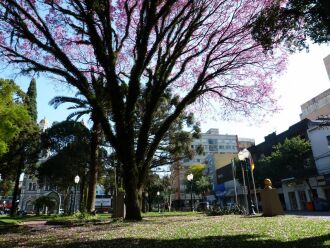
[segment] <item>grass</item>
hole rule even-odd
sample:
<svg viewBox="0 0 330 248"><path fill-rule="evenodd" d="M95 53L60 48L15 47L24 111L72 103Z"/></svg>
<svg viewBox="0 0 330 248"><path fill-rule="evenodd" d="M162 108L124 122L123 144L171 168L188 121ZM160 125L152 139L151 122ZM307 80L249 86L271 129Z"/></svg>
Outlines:
<svg viewBox="0 0 330 248"><path fill-rule="evenodd" d="M0 237L0 247L96 247L150 247L154 248L161 247L201 247L205 248L212 247L298 247L330 247L330 221L292 216L262 217L258 216L250 217L230 215L224 216L206 216L202 214L194 213L147 213L142 222L134 222L118 221L110 223L102 223L97 225L89 223L81 226L66 227L62 226L38 226L34 227L22 226L9 230L2 230ZM99 218L109 218L107 214Z"/></svg>
<svg viewBox="0 0 330 248"><path fill-rule="evenodd" d="M11 217L8 215L0 215L0 228L3 226L13 225L17 225L22 223L23 222L33 221L40 220L46 220L51 217L50 216L44 215L37 216L33 215L19 216Z"/></svg>

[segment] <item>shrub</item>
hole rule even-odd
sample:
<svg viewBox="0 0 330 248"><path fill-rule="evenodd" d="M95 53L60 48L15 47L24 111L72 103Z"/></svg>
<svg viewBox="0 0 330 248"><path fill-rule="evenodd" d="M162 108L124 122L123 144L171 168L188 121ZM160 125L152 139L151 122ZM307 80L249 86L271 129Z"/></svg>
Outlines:
<svg viewBox="0 0 330 248"><path fill-rule="evenodd" d="M242 206L238 205L234 205L236 206L229 208L227 207L221 208L218 206L211 206L206 212L207 215L209 216L213 216L226 215L235 214L239 215L246 214L246 209Z"/></svg>

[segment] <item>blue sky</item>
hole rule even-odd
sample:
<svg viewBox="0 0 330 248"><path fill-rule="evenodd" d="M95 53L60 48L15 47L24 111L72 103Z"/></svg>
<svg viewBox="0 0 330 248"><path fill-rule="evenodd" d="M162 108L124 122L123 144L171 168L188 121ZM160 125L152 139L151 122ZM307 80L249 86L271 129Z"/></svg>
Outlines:
<svg viewBox="0 0 330 248"><path fill-rule="evenodd" d="M220 120L204 120L201 124L202 132L206 132L210 128L219 128L221 134L236 134L240 137L249 138L254 138L257 144L263 142L264 136L274 131L281 133L300 120L299 115L301 111L299 106L324 91L330 87L330 83L323 62L323 58L330 54L330 46L322 45L311 45L309 53L303 52L292 54L289 58L289 63L286 72L281 76L277 78L276 90L279 98L279 104L283 110L261 122L257 122L254 120L246 120L246 122L227 122ZM66 105L61 106L56 110L47 103L56 95L72 95L73 91L68 87L55 82L50 79L42 77L36 77L38 94L37 100L38 106L38 119L46 118L51 122L64 120L70 112L66 110ZM7 69L0 73L0 78L11 78L16 81L25 92L32 78L13 75L11 71Z"/></svg>

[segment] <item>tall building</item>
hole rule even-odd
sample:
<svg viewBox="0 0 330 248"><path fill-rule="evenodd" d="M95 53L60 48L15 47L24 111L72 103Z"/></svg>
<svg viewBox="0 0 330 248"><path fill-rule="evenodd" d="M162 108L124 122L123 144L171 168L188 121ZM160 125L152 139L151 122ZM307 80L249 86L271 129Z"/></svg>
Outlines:
<svg viewBox="0 0 330 248"><path fill-rule="evenodd" d="M328 77L330 81L330 53L328 56L323 59L325 66L328 76Z"/></svg>
<svg viewBox="0 0 330 248"><path fill-rule="evenodd" d="M215 170L215 164L208 164L208 161L216 154L237 154L238 148L238 139L237 135L220 134L219 129L211 128L206 133L202 133L200 138L193 141L191 147L195 148L199 146L203 146L204 150L202 154L195 156L192 160L185 159L175 166L173 166L172 173L172 180L173 184L172 187L176 191L172 198L173 201L176 202L175 206L183 206L190 197L186 195L186 190L185 186L186 178L186 172L189 167L194 164L198 164L198 163L207 165L206 169L206 173L209 177L211 182L213 182Z"/></svg>
<svg viewBox="0 0 330 248"><path fill-rule="evenodd" d="M217 153L224 154L228 153L235 154L237 153L238 145L238 139L237 135L219 134L219 129L213 128L207 131L206 133L202 133L200 139L194 140L192 144L192 148L196 148L198 146L202 145L204 149L203 153L195 156L192 160L186 159L183 162L184 166L188 166L197 163L201 163L205 164L206 158L208 156Z"/></svg>
<svg viewBox="0 0 330 248"><path fill-rule="evenodd" d="M316 119L321 116L326 116L330 115L330 89L328 89L310 100L301 105L301 109L302 113L300 115L300 119L302 120L306 118L309 119Z"/></svg>
<svg viewBox="0 0 330 248"><path fill-rule="evenodd" d="M302 113L300 115L300 119L302 120L306 118L310 119L311 120L316 119L321 116L326 116L330 115L330 89L328 89L310 100L301 105L301 109ZM329 79L330 81L330 53L328 56L323 59L326 70Z"/></svg>

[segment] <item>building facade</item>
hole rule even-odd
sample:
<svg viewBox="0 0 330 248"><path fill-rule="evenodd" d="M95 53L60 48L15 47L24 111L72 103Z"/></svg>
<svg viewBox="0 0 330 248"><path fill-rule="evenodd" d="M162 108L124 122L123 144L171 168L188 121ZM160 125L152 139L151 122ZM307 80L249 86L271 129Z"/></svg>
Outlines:
<svg viewBox="0 0 330 248"><path fill-rule="evenodd" d="M324 63L327 73L329 79L330 81L330 53L328 56L323 59Z"/></svg>
<svg viewBox="0 0 330 248"><path fill-rule="evenodd" d="M279 194L280 200L285 210L307 210L310 203L314 203L314 208L317 210L324 210L328 207L324 206L330 201L329 194L330 182L327 182L325 176L330 170L330 160L327 159L330 154L328 143L328 138L330 141L330 134L329 130L320 128L315 124L317 122L305 119L293 125L286 131L277 135L273 133L265 137L265 142L249 148L255 162L263 156L269 156L273 150L273 146L280 143L283 143L286 138L290 139L297 136L310 141L316 168L314 169L304 169L299 176L288 175L280 180L273 182L273 183ZM259 170L257 166L255 170ZM260 184L259 187L263 187Z"/></svg>
<svg viewBox="0 0 330 248"><path fill-rule="evenodd" d="M240 138L239 136L238 141L238 150L240 151L244 149L246 149L250 147L255 145L255 139L247 138Z"/></svg>
<svg viewBox="0 0 330 248"><path fill-rule="evenodd" d="M301 105L301 112L300 116L301 120L306 118L311 120L315 120L321 116L330 116L330 89L328 89L305 103Z"/></svg>
<svg viewBox="0 0 330 248"><path fill-rule="evenodd" d="M28 213L35 213L37 210L35 206L35 200L42 196L47 196L51 198L55 203L54 209L49 209L43 210L47 213L59 213L64 205L64 195L60 193L56 187L52 187L48 184L46 182L42 183L42 184L38 182L37 178L31 176L27 174L25 174L21 183L20 192L19 205L19 209ZM73 205L77 207L79 202L78 196L75 200L77 202Z"/></svg>
<svg viewBox="0 0 330 248"><path fill-rule="evenodd" d="M326 200L330 202L330 125L329 121L318 120L316 121L312 121L308 130L308 134L310 142L311 142L313 155L318 173L318 177L316 180L318 187L317 195L321 198Z"/></svg>
<svg viewBox="0 0 330 248"><path fill-rule="evenodd" d="M216 167L216 163L211 162L215 154L233 154L237 154L238 146L238 140L237 135L220 134L219 129L211 128L205 133L201 133L200 139L195 139L192 143L191 148L194 149L199 146L202 146L204 150L203 153L195 156L191 159L185 159L179 163L172 166L171 176L172 178L172 188L175 192L171 197L174 203L173 207L180 206L189 205L190 194L188 194L186 187L186 173L189 167L194 164L206 164L206 169L205 174L208 175L212 184L214 183ZM199 199L199 196L195 195L193 196L195 199Z"/></svg>

